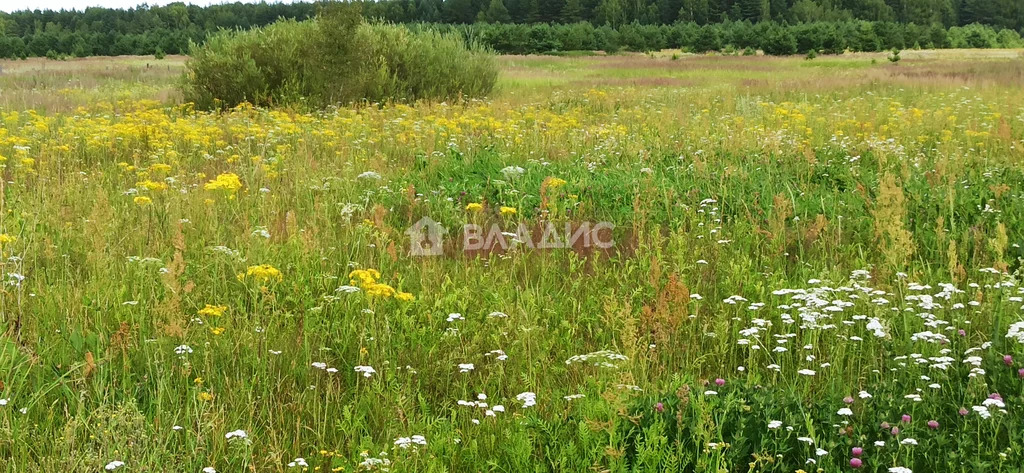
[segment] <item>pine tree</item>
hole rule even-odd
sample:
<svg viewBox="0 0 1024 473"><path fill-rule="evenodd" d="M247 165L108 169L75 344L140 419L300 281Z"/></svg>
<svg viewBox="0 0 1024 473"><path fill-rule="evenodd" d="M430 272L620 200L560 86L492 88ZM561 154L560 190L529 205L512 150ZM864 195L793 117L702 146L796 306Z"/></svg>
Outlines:
<svg viewBox="0 0 1024 473"><path fill-rule="evenodd" d="M624 7L621 0L601 0L596 9L596 16L599 23L605 23L613 26L617 26L623 23L625 18L625 14Z"/></svg>
<svg viewBox="0 0 1024 473"><path fill-rule="evenodd" d="M562 22L567 23L575 23L584 20L584 12L581 0L567 0L565 5L562 10L560 17Z"/></svg>
<svg viewBox="0 0 1024 473"><path fill-rule="evenodd" d="M766 0L740 0L738 3L742 16L740 19L748 20L754 22L761 21L765 15L764 12L766 5Z"/></svg>
<svg viewBox="0 0 1024 473"><path fill-rule="evenodd" d="M682 5L679 10L678 15L678 20L686 22L695 22L702 25L711 22L709 6L709 0L682 0Z"/></svg>
<svg viewBox="0 0 1024 473"><path fill-rule="evenodd" d="M507 9L504 4L503 0L492 0L484 14L485 21L493 23L507 23L511 21L511 17Z"/></svg>
<svg viewBox="0 0 1024 473"><path fill-rule="evenodd" d="M420 21L429 22L436 22L440 20L440 14L441 0L421 0L417 9L417 17Z"/></svg>
<svg viewBox="0 0 1024 473"><path fill-rule="evenodd" d="M539 0L530 0L528 8L527 21L530 23L538 23L543 21L542 13L540 7Z"/></svg>
<svg viewBox="0 0 1024 473"><path fill-rule="evenodd" d="M472 7L472 0L448 0L443 3L442 16L446 22L453 23L472 23L476 17L476 13Z"/></svg>
<svg viewBox="0 0 1024 473"><path fill-rule="evenodd" d="M561 13L565 5L565 0L544 0L540 2L540 14L542 22L554 23L559 21L561 17Z"/></svg>
<svg viewBox="0 0 1024 473"><path fill-rule="evenodd" d="M675 22L683 5L683 0L657 0L656 3L659 13L660 21L663 24L671 24Z"/></svg>

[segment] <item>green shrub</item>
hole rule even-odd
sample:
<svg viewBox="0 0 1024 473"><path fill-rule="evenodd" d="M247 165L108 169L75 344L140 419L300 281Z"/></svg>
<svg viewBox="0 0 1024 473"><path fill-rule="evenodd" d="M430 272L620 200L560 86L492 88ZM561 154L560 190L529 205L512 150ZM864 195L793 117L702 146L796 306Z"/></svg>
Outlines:
<svg viewBox="0 0 1024 473"><path fill-rule="evenodd" d="M889 57L888 55L888 60L892 63L896 63L900 61L901 59L900 54L900 50L894 47L891 51Z"/></svg>
<svg viewBox="0 0 1024 473"><path fill-rule="evenodd" d="M794 34L787 28L777 25L772 25L765 34L761 49L768 55L790 55L797 53L797 43Z"/></svg>
<svg viewBox="0 0 1024 473"><path fill-rule="evenodd" d="M696 53L705 53L709 51L715 51L721 49L722 45L720 36L717 29L714 26L704 25L697 34L692 47L692 51Z"/></svg>
<svg viewBox="0 0 1024 473"><path fill-rule="evenodd" d="M462 96L473 97L485 95L491 91L497 79L497 67L492 55L475 46L466 46L461 38L432 31L413 33L402 25L364 24L357 29L354 41L359 47L354 51L361 70L354 85L355 97L347 97L341 102L362 99L378 102L393 100L402 101L413 101L421 99L450 99Z"/></svg>
<svg viewBox="0 0 1024 473"><path fill-rule="evenodd" d="M185 99L204 109L231 107L247 101L257 106L288 105L318 107L362 101L378 102L429 99L441 100L486 95L493 87L497 78L497 67L492 53L454 33L443 34L433 30L412 31L403 26L366 22L351 8L340 8L311 21L283 20L260 29L218 33L201 46L193 44L182 82L182 91Z"/></svg>

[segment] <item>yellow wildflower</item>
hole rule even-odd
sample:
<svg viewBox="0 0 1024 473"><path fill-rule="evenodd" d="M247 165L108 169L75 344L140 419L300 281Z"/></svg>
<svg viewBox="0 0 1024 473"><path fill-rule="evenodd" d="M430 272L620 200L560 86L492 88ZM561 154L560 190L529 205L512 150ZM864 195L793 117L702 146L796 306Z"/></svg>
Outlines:
<svg viewBox="0 0 1024 473"><path fill-rule="evenodd" d="M401 301L406 302L414 300L415 297L411 293L405 292L399 292L394 296L397 300Z"/></svg>
<svg viewBox="0 0 1024 473"><path fill-rule="evenodd" d="M9 235L5 233L1 234L0 235L0 245L1 245L14 242L17 240L17 237Z"/></svg>
<svg viewBox="0 0 1024 473"><path fill-rule="evenodd" d="M359 286L365 288L377 282L380 277L379 271L372 269L358 269L350 272L349 277L351 281L350 284Z"/></svg>
<svg viewBox="0 0 1024 473"><path fill-rule="evenodd" d="M144 196L138 196L133 199L134 203L140 206L146 206L151 204L152 203L152 199L148 197Z"/></svg>
<svg viewBox="0 0 1024 473"><path fill-rule="evenodd" d="M197 396L198 400L206 402L211 401L214 399L214 395L208 392L203 391L205 392L200 392Z"/></svg>
<svg viewBox="0 0 1024 473"><path fill-rule="evenodd" d="M207 304L204 308L198 311L198 315L210 317L217 317L222 316L228 307L224 305L211 305Z"/></svg>
<svg viewBox="0 0 1024 473"><path fill-rule="evenodd" d="M513 207L502 206L501 208L500 206L500 212L502 216L509 216L516 215L517 213L517 209Z"/></svg>
<svg viewBox="0 0 1024 473"><path fill-rule="evenodd" d="M223 327L212 327L214 328L210 328L210 333L213 335L217 336L221 335L227 330Z"/></svg>
<svg viewBox="0 0 1024 473"><path fill-rule="evenodd" d="M366 292L369 296L388 298L394 296L396 292L394 288L386 284L380 283L374 283L369 285L364 288Z"/></svg>
<svg viewBox="0 0 1024 473"><path fill-rule="evenodd" d="M242 186L239 176L233 173L221 173L217 178L206 183L204 187L206 190L217 191L224 191L232 200L235 196L235 194Z"/></svg>
<svg viewBox="0 0 1024 473"><path fill-rule="evenodd" d="M544 186L553 189L561 187L565 185L568 182L560 178L552 177L548 177L545 181Z"/></svg>
<svg viewBox="0 0 1024 473"><path fill-rule="evenodd" d="M482 203L477 203L473 202L475 203L470 203L466 206L466 210L469 211L474 212L478 212L482 211L483 207Z"/></svg>
<svg viewBox="0 0 1024 473"><path fill-rule="evenodd" d="M248 267L244 277L249 277L264 282L275 280L279 282L283 280L283 275L279 270L268 264L263 264L259 265Z"/></svg>
<svg viewBox="0 0 1024 473"><path fill-rule="evenodd" d="M167 184L163 182L154 181L146 179L148 180L137 182L136 186L141 187L154 192L166 190L168 188Z"/></svg>

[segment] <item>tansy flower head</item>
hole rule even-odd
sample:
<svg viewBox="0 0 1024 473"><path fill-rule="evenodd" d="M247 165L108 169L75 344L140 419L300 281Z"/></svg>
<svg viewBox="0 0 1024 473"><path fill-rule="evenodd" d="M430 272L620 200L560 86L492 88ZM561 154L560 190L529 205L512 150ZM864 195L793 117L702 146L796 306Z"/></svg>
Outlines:
<svg viewBox="0 0 1024 473"><path fill-rule="evenodd" d="M478 203L474 202L475 203L470 203L466 206L466 210L469 211L474 212L478 212L482 211L483 207L482 203Z"/></svg>
<svg viewBox="0 0 1024 473"><path fill-rule="evenodd" d="M5 233L4 234L0 234L0 245L3 245L9 243L15 242L17 239L17 237L9 235Z"/></svg>
<svg viewBox="0 0 1024 473"><path fill-rule="evenodd" d="M349 272L350 284L364 288L377 282L380 277L379 271L372 269L357 269Z"/></svg>
<svg viewBox="0 0 1024 473"><path fill-rule="evenodd" d="M222 316L229 307L222 305L211 305L207 304L204 308L198 311L198 315L210 317L217 317Z"/></svg>
<svg viewBox="0 0 1024 473"><path fill-rule="evenodd" d="M168 164L162 163L153 163L149 168L150 171L156 173L168 173L172 170L172 166Z"/></svg>
<svg viewBox="0 0 1024 473"><path fill-rule="evenodd" d="M152 199L146 196L138 196L133 199L134 203L142 207L149 205L152 203Z"/></svg>
<svg viewBox="0 0 1024 473"><path fill-rule="evenodd" d="M406 302L414 300L415 297L411 293L405 292L400 292L395 295L396 299L400 301Z"/></svg>
<svg viewBox="0 0 1024 473"><path fill-rule="evenodd" d="M206 183L204 187L207 190L223 192L228 195L229 199L233 199L236 193L242 186L239 176L233 173L221 173L217 178Z"/></svg>
<svg viewBox="0 0 1024 473"><path fill-rule="evenodd" d="M283 275L279 270L268 264L263 264L259 265L248 267L246 272L244 275L240 275L239 279L250 278L262 282L266 282L275 281L279 282L283 280Z"/></svg>
<svg viewBox="0 0 1024 473"><path fill-rule="evenodd" d="M500 212L502 216L509 216L516 215L517 211L517 209L513 207L502 206L501 208L500 206Z"/></svg>
<svg viewBox="0 0 1024 473"><path fill-rule="evenodd" d="M380 283L374 283L369 285L364 288L366 292L369 296L378 297L388 298L394 296L396 293L395 289L390 286L386 284Z"/></svg>
<svg viewBox="0 0 1024 473"><path fill-rule="evenodd" d="M157 192L165 190L168 188L167 184L163 182L148 180L137 182L136 185L138 187L144 188L150 191Z"/></svg>
<svg viewBox="0 0 1024 473"><path fill-rule="evenodd" d="M547 188L554 189L564 186L567 182L562 179L554 177L547 177L542 185L542 186Z"/></svg>

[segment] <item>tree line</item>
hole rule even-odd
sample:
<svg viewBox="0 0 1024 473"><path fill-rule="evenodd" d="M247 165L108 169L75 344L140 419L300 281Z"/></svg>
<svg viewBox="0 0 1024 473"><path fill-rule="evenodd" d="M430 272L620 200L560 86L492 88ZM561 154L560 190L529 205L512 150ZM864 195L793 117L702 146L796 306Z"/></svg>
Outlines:
<svg viewBox="0 0 1024 473"><path fill-rule="evenodd" d="M758 50L771 55L806 54L812 52L824 54L839 54L845 51L873 52L900 49L989 48L1024 48L1021 35L1015 31L977 24L947 28L940 25L924 26L886 22L852 21L803 23L791 25L769 22L752 23L745 20L702 25L691 22L668 25L647 25L633 23L612 27L608 25L596 27L586 22L571 24L418 24L413 27L458 32L467 42L483 44L502 54L527 54L601 50L611 52L622 50L643 52L674 48L696 53L712 51L741 54L753 54Z"/></svg>
<svg viewBox="0 0 1024 473"><path fill-rule="evenodd" d="M574 50L649 50L676 46L696 52L732 48L751 48L780 53L832 50L839 47L868 51L896 48L989 47L1017 47L1024 22L1024 0L384 0L348 2L360 5L364 17L459 33L468 40L481 42L502 53L531 53ZM190 42L202 43L208 36L222 29L246 29L267 25L281 18L302 20L313 17L325 2L298 2L289 4L237 3L202 7L180 3L124 9L94 8L66 11L41 10L0 13L0 57L186 54Z"/></svg>

